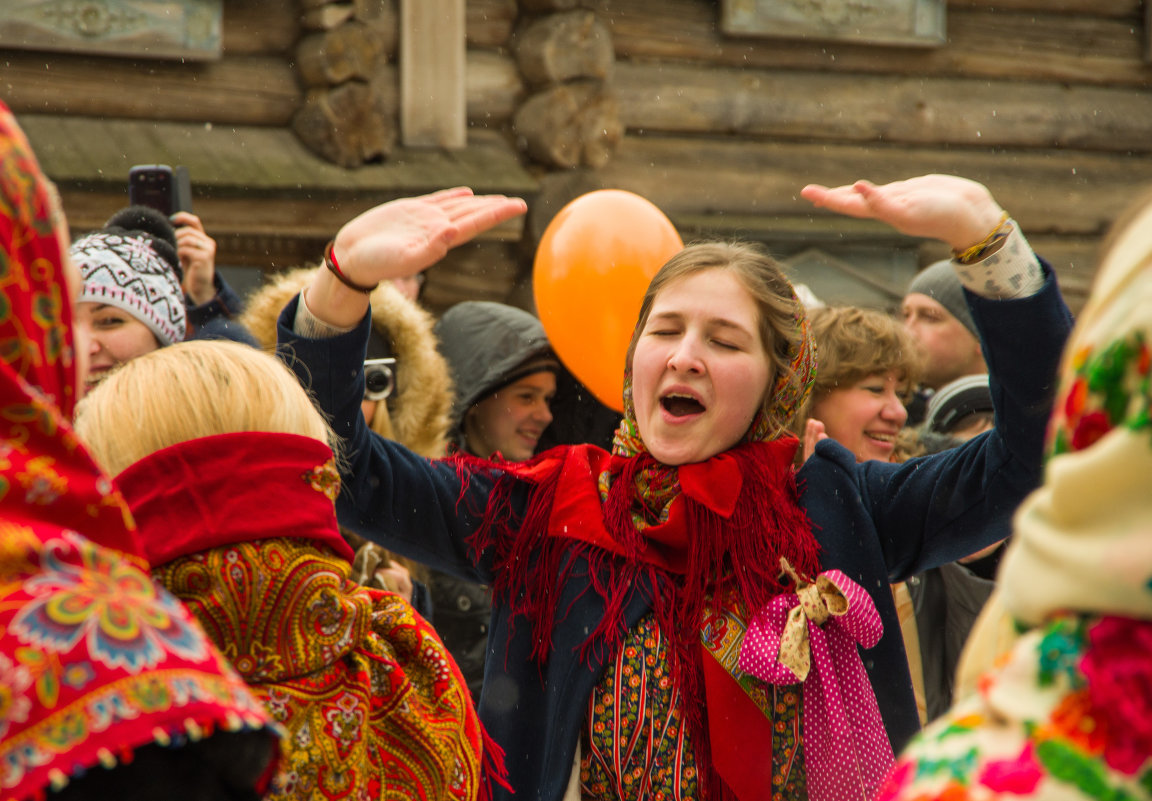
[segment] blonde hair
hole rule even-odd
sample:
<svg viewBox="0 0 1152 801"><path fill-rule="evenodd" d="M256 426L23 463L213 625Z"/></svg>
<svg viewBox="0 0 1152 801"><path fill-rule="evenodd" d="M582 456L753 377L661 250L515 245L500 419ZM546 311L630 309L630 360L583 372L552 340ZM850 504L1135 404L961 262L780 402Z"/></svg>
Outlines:
<svg viewBox="0 0 1152 801"><path fill-rule="evenodd" d="M99 464L113 476L143 457L175 444L207 436L248 431L299 434L335 446L337 438L294 375L275 357L243 344L227 341L189 341L155 351L130 361L115 370L77 406L75 428Z"/></svg>
<svg viewBox="0 0 1152 801"><path fill-rule="evenodd" d="M849 387L872 375L893 371L911 388L919 381L923 368L923 357L916 341L900 322L880 311L856 307L847 306L816 309L809 314L811 334L815 341L819 357L813 388L807 404L794 421L800 435L813 406L835 389Z"/></svg>

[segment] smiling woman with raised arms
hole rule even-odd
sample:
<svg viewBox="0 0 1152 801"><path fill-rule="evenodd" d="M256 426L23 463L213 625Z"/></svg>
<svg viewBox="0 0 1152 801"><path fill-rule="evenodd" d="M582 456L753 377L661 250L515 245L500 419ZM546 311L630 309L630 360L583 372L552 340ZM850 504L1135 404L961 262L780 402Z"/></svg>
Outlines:
<svg viewBox="0 0 1152 801"><path fill-rule="evenodd" d="M460 457L431 463L368 433L359 412L369 289L375 282L424 269L454 245L525 209L521 201L454 190L384 204L345 225L334 242L330 266L281 315L279 337L297 371L350 444L338 510L342 523L400 552L495 587L492 626L480 715L505 752L514 799L842 799L867 797L919 723L888 582L955 559L1005 535L1014 506L1038 481L1050 382L1071 321L1052 277L984 186L953 176L926 176L883 186L805 187L803 197L835 211L882 220L908 235L941 238L954 249L972 310L985 339L998 405L996 430L953 452L902 464L864 463L833 441L820 442L799 473L792 468L797 441L787 429L809 391L816 359L802 306L777 264L755 247L717 243L690 245L661 267L644 298L625 366L624 417L610 453L591 446L558 447L520 465Z"/></svg>

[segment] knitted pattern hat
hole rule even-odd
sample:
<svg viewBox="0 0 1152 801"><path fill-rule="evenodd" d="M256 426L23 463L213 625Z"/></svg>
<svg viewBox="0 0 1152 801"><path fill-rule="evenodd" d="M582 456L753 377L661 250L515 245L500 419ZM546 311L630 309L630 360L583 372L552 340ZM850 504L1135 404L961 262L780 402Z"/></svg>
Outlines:
<svg viewBox="0 0 1152 801"><path fill-rule="evenodd" d="M186 328L186 309L178 275L179 268L174 249L167 240L144 229L152 221L141 218L131 220L140 224L131 231L114 224L121 221L131 224L122 212L110 220L110 226L77 240L70 249L71 257L81 270L84 288L78 301L101 303L122 309L144 324L155 334L162 346L184 341Z"/></svg>
<svg viewBox="0 0 1152 801"><path fill-rule="evenodd" d="M979 334L966 302L961 284L949 260L941 260L931 265L916 275L907 290L907 294L918 293L932 298L938 302L979 340Z"/></svg>

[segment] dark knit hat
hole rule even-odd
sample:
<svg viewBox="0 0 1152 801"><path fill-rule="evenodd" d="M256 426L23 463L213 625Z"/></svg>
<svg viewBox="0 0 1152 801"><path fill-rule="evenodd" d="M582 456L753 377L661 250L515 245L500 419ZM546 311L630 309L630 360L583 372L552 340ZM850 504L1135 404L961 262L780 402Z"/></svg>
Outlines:
<svg viewBox="0 0 1152 801"><path fill-rule="evenodd" d="M156 336L162 346L183 341L186 328L186 309L180 282L181 273L175 246L175 232L166 218L154 210L139 206L125 209L113 216L105 227L76 241L70 249L71 257L81 271L83 287L79 301L102 303L122 309L146 325Z"/></svg>
<svg viewBox="0 0 1152 801"><path fill-rule="evenodd" d="M930 265L915 276L908 288L907 294L919 293L932 298L938 302L979 340L979 334L974 321L969 311L962 287L950 260L943 260Z"/></svg>
<svg viewBox="0 0 1152 801"><path fill-rule="evenodd" d="M560 364L552 350L541 322L532 314L516 307L489 301L464 301L453 306L444 313L434 328L441 350L450 367L456 392L451 414L453 427L458 429L467 410L476 402L520 379L539 372L559 372Z"/></svg>

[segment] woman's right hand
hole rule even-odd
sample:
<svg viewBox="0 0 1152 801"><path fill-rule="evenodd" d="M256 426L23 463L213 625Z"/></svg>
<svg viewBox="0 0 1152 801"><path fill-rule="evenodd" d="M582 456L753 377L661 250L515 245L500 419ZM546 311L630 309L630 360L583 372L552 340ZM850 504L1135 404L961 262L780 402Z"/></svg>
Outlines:
<svg viewBox="0 0 1152 801"><path fill-rule="evenodd" d="M367 211L345 224L334 239L333 253L342 273L354 284L373 286L383 281L417 274L443 258L449 249L464 243L503 222L526 212L527 206L523 199L497 195L475 195L465 186L420 196L390 201ZM357 324L367 310L368 296L347 286L328 270L319 270L307 293L308 308L317 318L332 325L347 328Z"/></svg>

